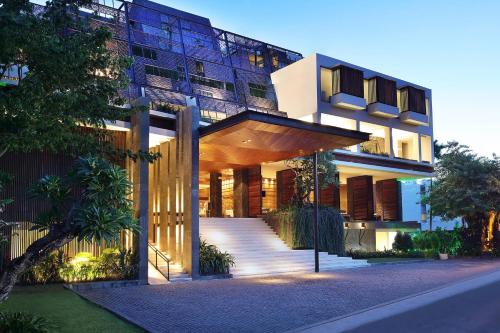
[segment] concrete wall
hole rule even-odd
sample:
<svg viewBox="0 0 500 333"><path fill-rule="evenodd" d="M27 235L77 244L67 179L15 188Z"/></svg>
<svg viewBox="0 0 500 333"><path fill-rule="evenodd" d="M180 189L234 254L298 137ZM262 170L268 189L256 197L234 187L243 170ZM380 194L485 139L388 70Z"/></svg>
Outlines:
<svg viewBox="0 0 500 333"><path fill-rule="evenodd" d="M376 234L375 229L358 230L354 229L348 229L344 230L345 234L345 250L348 251L353 250L372 251L376 251Z"/></svg>
<svg viewBox="0 0 500 333"><path fill-rule="evenodd" d="M272 74L271 77L277 96L279 110L287 112L289 117L322 123L321 115L327 114L345 118L355 120L359 130L360 122L364 122L384 126L396 130L401 130L416 134L414 144L410 147L414 152L417 161L421 161L419 145L421 136L430 137L424 140L425 143L433 141L432 102L432 93L430 89L380 73L319 54L312 54ZM321 79L322 68L330 68L341 64L346 65L363 71L365 80L377 75L395 81L398 89L409 85L424 90L429 102L429 126L416 126L403 123L399 118L383 118L371 115L364 110L355 111L334 107L322 98ZM433 161L433 147L425 147L425 159ZM394 149L392 141L387 140L388 146ZM323 77L323 82L329 79ZM390 151L392 156L394 152Z"/></svg>
<svg viewBox="0 0 500 333"><path fill-rule="evenodd" d="M316 113L318 100L317 97L317 92L319 84L319 74L317 71L316 57L313 55L292 64L271 74L272 82L277 96L278 104L278 109L287 113L290 118L300 119L306 116Z"/></svg>

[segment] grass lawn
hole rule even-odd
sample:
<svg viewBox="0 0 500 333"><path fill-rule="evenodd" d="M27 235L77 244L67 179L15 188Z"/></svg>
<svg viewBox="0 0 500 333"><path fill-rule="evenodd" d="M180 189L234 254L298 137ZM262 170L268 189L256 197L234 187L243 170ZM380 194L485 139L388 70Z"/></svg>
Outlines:
<svg viewBox="0 0 500 333"><path fill-rule="evenodd" d="M404 258L390 257L387 257L383 258L373 258L367 259L367 262L370 263L383 263L398 262L417 261L424 260L424 258Z"/></svg>
<svg viewBox="0 0 500 333"><path fill-rule="evenodd" d="M0 311L22 311L39 314L52 322L57 328L57 332L65 333L66 332L76 333L80 332L90 333L105 332L114 333L143 332L143 331L117 317L111 313L81 298L72 292L64 289L61 285L47 285L42 286L16 287L7 301L0 305Z"/></svg>

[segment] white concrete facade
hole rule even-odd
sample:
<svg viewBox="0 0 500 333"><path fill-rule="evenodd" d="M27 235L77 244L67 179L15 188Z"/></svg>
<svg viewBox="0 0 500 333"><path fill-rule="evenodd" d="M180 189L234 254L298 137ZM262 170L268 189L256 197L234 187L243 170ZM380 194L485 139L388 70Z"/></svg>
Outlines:
<svg viewBox="0 0 500 333"><path fill-rule="evenodd" d="M279 110L287 113L291 118L370 133L370 142L350 147L336 151L346 157L363 157L365 162L352 162L340 160L336 162L340 175L340 183L345 185L345 179L359 175L371 175L374 181L385 179L396 179L400 182L401 220L422 223L422 229L427 229L429 224L428 208L420 203L421 195L421 182L433 176L432 167L434 163L432 107L432 93L430 89L333 58L318 54L313 54L271 74L271 78L276 92ZM344 66L363 72L363 97L350 95L339 89L333 73L337 66ZM374 94L370 80L377 76L395 82L397 102L391 106L369 97ZM424 92L425 102L425 114L409 110L402 112L404 107L402 99L409 99L404 87L412 87ZM391 247L396 231L380 229L376 233L376 249L381 250Z"/></svg>
<svg viewBox="0 0 500 333"><path fill-rule="evenodd" d="M425 165L434 164L433 139L432 104L432 93L430 89L380 73L319 54L313 54L271 74L272 81L275 88L280 111L286 112L289 117L335 126L364 131L362 127L367 125L378 126L386 130L387 134L383 138L388 148L386 152L390 157L397 157L422 162L427 162ZM342 65L362 71L365 80L378 76L395 81L397 90L409 86L425 91L427 115L417 114L415 117L414 112L395 114L397 108L379 103L368 104L359 102L359 97L347 95L343 93L333 95L329 82L331 82L331 68ZM355 125L344 125L340 122L332 121L329 116L334 116L343 119L344 123L349 120ZM362 149L358 146L355 151L363 155ZM365 101L368 99L367 89L365 81ZM416 119L415 123L407 123L407 119ZM427 118L427 123L416 126L422 122Z"/></svg>

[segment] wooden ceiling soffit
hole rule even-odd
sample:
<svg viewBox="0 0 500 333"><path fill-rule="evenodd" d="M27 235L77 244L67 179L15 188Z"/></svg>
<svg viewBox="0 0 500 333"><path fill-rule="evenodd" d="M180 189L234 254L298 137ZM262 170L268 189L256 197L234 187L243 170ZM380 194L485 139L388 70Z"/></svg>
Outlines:
<svg viewBox="0 0 500 333"><path fill-rule="evenodd" d="M249 167L266 162L273 162L312 154L314 151L335 149L353 145L369 140L369 134L330 126L309 123L294 119L280 117L252 111L247 111L200 129L200 170L207 171L214 171L229 168Z"/></svg>

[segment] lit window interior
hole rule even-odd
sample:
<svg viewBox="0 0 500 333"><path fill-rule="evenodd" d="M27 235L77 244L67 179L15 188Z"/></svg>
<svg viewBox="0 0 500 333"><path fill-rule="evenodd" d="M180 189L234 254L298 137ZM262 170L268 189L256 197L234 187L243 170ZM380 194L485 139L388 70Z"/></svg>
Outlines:
<svg viewBox="0 0 500 333"><path fill-rule="evenodd" d="M392 130L393 136L393 149L395 157L400 158L414 160L418 160L418 134L416 133L406 131L402 130L394 129Z"/></svg>
<svg viewBox="0 0 500 333"><path fill-rule="evenodd" d="M360 131L370 133L370 140L366 142L360 143L360 149L362 153L374 154L378 155L389 156L390 150L390 128L388 127L372 124L370 123L360 122Z"/></svg>

